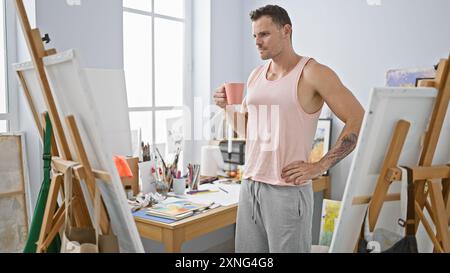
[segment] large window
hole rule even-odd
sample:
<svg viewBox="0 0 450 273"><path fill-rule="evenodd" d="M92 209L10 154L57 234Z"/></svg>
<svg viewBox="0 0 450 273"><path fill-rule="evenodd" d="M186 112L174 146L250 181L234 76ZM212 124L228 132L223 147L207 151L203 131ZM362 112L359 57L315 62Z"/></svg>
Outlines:
<svg viewBox="0 0 450 273"><path fill-rule="evenodd" d="M189 57L187 53L188 22L189 0L123 0L124 44L124 66L127 88L131 130L141 130L142 141L152 144L167 144L166 120L183 116L182 106L186 104L184 99L188 96L189 89L186 83L188 71L186 63Z"/></svg>
<svg viewBox="0 0 450 273"><path fill-rule="evenodd" d="M17 92L13 92L16 90L17 86L15 75L12 70L11 63L16 60L15 47L16 49L16 31L14 7L14 1L0 1L0 133L18 130L17 117Z"/></svg>
<svg viewBox="0 0 450 273"><path fill-rule="evenodd" d="M8 102L7 91L7 75L6 71L7 65L6 66L7 61L6 56L7 56L6 51L6 32L5 27L6 23L5 8L5 3L6 2L2 1L0 7L0 67L0 133L8 131L9 126L8 113L8 105L7 100Z"/></svg>

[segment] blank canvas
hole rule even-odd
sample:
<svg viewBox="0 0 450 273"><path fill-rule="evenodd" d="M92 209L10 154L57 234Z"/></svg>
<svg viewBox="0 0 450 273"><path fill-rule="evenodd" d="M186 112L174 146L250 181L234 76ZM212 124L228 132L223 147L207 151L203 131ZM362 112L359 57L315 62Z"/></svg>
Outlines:
<svg viewBox="0 0 450 273"><path fill-rule="evenodd" d="M397 121L403 119L410 122L411 126L398 165L405 166L412 166L418 164L421 148L421 141L430 119L437 92L435 88L375 88L372 93L363 123L358 142L354 155L345 189L339 218L330 248L330 252L353 252L356 244L368 205L352 205L353 198L359 196L371 196L375 188L384 157ZM393 230L397 230L397 223L400 213L400 202L385 202L376 226ZM449 114L447 114L434 160L435 164L447 164L450 160L450 149L449 145L450 133ZM428 251L429 247L429 240L418 234L419 250ZM389 193L396 193L400 191L399 183L392 183ZM419 232L424 228L419 227Z"/></svg>
<svg viewBox="0 0 450 273"><path fill-rule="evenodd" d="M59 115L62 122L64 132L70 148L72 157L77 160L76 153L64 118L73 114L77 123L81 138L89 160L93 168L106 171L111 175L112 183L102 181L98 183L111 220L112 229L118 237L121 252L143 252L143 246L132 215L127 202L122 184L113 161L113 155L131 155L131 134L128 116L125 83L122 71L113 70L83 69L78 64L75 50L71 50L44 58L45 69ZM30 91L37 99L38 103L43 101L40 88L34 75L35 71L31 62L15 65L16 70L20 71L27 76L27 84ZM92 213L92 206L90 198L86 198L87 204ZM83 183L83 192L88 196L87 189ZM43 105L40 110L47 108Z"/></svg>
<svg viewBox="0 0 450 273"><path fill-rule="evenodd" d="M0 134L0 227L0 253L8 253L21 252L25 246L28 234L29 197L27 169L25 161L24 140L23 134Z"/></svg>

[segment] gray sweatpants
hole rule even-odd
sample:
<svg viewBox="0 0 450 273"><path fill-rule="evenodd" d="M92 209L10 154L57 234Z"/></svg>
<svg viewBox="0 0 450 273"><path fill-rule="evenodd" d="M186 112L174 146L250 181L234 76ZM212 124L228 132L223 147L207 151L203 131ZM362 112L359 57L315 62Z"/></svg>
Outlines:
<svg viewBox="0 0 450 273"><path fill-rule="evenodd" d="M235 249L236 253L307 253L311 251L311 234L313 210L313 192L311 182L305 185L292 187L288 186L276 186L251 180L243 180L241 186L237 216L235 243Z"/></svg>

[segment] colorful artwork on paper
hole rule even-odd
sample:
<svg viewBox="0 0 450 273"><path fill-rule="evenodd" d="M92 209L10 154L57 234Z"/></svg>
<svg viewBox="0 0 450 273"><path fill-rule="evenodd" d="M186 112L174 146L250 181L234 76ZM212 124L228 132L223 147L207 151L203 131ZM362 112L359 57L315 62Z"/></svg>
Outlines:
<svg viewBox="0 0 450 273"><path fill-rule="evenodd" d="M340 207L341 207L341 202L339 201L325 199L323 200L322 217L320 235L319 240L319 244L323 246L330 246L335 225L336 220L338 219Z"/></svg>
<svg viewBox="0 0 450 273"><path fill-rule="evenodd" d="M396 69L388 70L386 74L386 86L391 87L416 87L417 81L421 79L431 79L435 78L436 74L436 70L433 68L411 68L407 69Z"/></svg>
<svg viewBox="0 0 450 273"><path fill-rule="evenodd" d="M194 203L189 201L177 201L166 204L157 204L147 210L151 212L156 212L168 215L174 216L205 207L205 205L201 204Z"/></svg>
<svg viewBox="0 0 450 273"><path fill-rule="evenodd" d="M316 136L313 142L313 147L310 154L309 161L309 162L314 163L320 161L324 154L324 140L325 128L318 128L317 131Z"/></svg>

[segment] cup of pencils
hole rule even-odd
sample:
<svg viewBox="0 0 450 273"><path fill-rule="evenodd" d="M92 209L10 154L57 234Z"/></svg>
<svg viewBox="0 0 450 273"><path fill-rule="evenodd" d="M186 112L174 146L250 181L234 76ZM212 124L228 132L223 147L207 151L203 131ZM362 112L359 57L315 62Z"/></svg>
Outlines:
<svg viewBox="0 0 450 273"><path fill-rule="evenodd" d="M156 152L158 155L162 164L162 167L160 171L161 178L164 183L165 183L170 191L173 187L173 180L176 175L176 172L178 168L178 163L181 150L182 149L178 148L173 161L171 164L167 163L166 162L157 148L155 148Z"/></svg>
<svg viewBox="0 0 450 273"><path fill-rule="evenodd" d="M189 164L188 167L188 179L187 181L189 186L189 190L192 191L198 190L198 188L200 180L200 165L196 164Z"/></svg>

